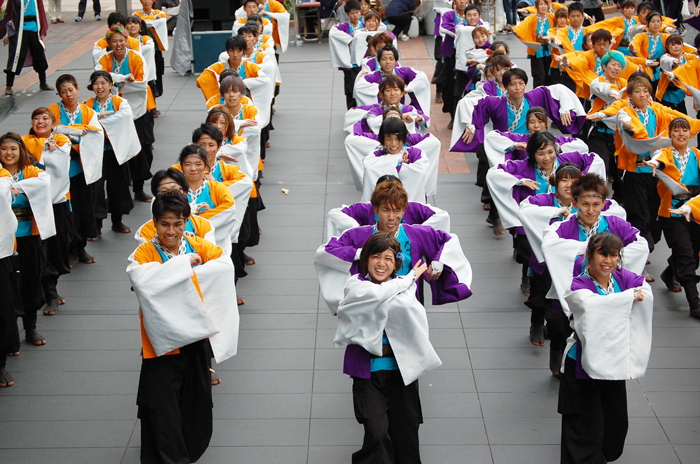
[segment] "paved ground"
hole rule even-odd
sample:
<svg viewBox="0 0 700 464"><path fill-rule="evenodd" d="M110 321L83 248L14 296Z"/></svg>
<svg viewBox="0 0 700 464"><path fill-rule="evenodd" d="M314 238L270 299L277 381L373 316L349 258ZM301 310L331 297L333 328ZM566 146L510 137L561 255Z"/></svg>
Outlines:
<svg viewBox="0 0 700 464"><path fill-rule="evenodd" d="M250 252L258 261L237 289L247 302L241 309L240 353L216 369L224 381L214 389L214 437L201 463L350 463L350 454L361 445L362 430L353 417L350 380L341 373L343 350L332 348L335 322L320 297L312 261L315 248L322 242L325 213L333 207L358 201L342 146L344 105L342 74L329 68L327 44L308 43L282 56L283 83L261 192L268 208L261 215L262 243ZM420 430L424 463L557 463L560 422L556 409L558 383L548 372L548 349L532 347L528 341L529 314L519 290L519 267L512 261L510 238L495 238L485 223L473 177L456 154L443 162L438 195L431 201L451 214L452 226L474 268L473 297L459 304L428 308L432 340L444 364L420 380L425 423ZM135 398L140 363L137 306L125 273L126 258L136 245L132 238L107 231L99 242L88 245L98 261L93 265L79 265L58 286L67 303L56 317L40 316L38 327L49 343L39 348L23 344L20 357L8 360L17 385L0 391L0 461L4 463L138 463L139 435ZM630 428L622 463L698 463L700 452L700 324L689 319L683 296L670 294L655 282L654 348L647 376L628 384ZM183 78L168 70L165 80L166 95L157 102L163 114L156 124L155 170L171 165L192 129L204 118L202 97L191 76ZM55 102L55 94L44 92L19 98L1 128L26 133L32 109ZM88 53L63 67L85 85L91 63ZM135 228L148 219L148 207L140 203L124 222ZM663 243L652 256L651 273L659 275L668 252ZM425 64L432 42L415 40L413 57ZM529 70L522 47L509 35L515 61ZM467 155L467 162L475 169L474 155Z"/></svg>

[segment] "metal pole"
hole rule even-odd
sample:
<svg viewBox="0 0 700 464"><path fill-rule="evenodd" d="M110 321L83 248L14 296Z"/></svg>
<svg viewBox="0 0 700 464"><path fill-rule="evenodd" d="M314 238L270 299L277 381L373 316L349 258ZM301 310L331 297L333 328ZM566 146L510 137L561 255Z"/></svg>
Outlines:
<svg viewBox="0 0 700 464"><path fill-rule="evenodd" d="M122 13L126 16L130 16L132 12L131 5L131 1L129 0L115 0L115 4L116 10Z"/></svg>

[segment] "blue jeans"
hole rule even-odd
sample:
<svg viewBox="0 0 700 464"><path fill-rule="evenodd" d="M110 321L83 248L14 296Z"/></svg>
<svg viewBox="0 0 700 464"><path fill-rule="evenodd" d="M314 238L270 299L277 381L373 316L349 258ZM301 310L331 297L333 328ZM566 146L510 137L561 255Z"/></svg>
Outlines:
<svg viewBox="0 0 700 464"><path fill-rule="evenodd" d="M507 22L508 25L515 26L517 23L517 16L516 18L517 10L517 6L518 0L503 0L503 4Z"/></svg>

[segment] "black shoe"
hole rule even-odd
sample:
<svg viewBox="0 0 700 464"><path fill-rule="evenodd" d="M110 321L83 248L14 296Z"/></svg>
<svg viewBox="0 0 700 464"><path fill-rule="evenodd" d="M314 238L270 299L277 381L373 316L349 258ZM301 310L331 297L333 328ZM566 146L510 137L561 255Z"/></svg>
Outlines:
<svg viewBox="0 0 700 464"><path fill-rule="evenodd" d="M661 273L660 278L665 285L668 290L672 292L682 292L682 287L680 283L676 281L673 275L671 268L668 267Z"/></svg>
<svg viewBox="0 0 700 464"><path fill-rule="evenodd" d="M14 94L12 86L6 86L5 93L6 96L13 96Z"/></svg>
<svg viewBox="0 0 700 464"><path fill-rule="evenodd" d="M134 200L147 203L151 203L153 197L143 191L139 192L134 193Z"/></svg>

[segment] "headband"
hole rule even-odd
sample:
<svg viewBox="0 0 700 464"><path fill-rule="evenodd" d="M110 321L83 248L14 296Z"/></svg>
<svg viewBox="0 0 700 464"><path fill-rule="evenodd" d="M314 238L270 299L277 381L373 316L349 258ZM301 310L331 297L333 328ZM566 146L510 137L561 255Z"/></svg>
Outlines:
<svg viewBox="0 0 700 464"><path fill-rule="evenodd" d="M600 198L604 200L606 200L605 196L595 193L582 193L582 194L575 196L574 199L577 199L581 197L589 197Z"/></svg>

